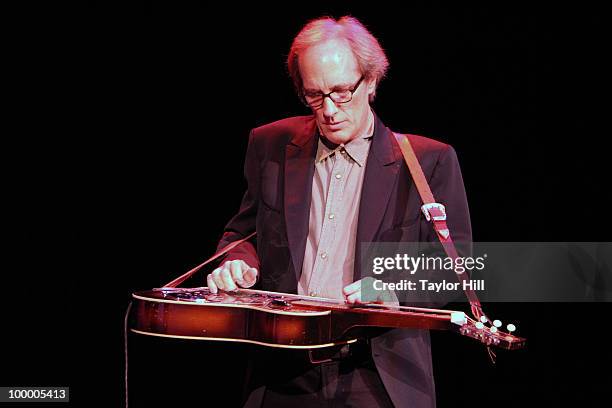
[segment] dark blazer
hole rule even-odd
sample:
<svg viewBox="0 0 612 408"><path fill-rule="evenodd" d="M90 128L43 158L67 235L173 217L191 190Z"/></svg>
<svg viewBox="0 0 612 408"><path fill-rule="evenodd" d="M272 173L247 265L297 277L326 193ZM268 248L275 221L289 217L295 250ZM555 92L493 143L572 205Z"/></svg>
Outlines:
<svg viewBox="0 0 612 408"><path fill-rule="evenodd" d="M241 259L260 271L259 289L289 293L296 293L302 266L308 230L312 182L318 138L317 128L313 115L288 118L253 129L250 133L244 172L248 185L239 211L226 226L219 248L256 230L256 239L238 246L227 255L226 260ZM359 251L361 242L397 241L416 242L436 242L435 232L420 212L421 202L394 136L375 114L374 134L367 161L360 202L354 280L360 279ZM427 330L394 329L372 339L372 355L381 378L395 406L418 407L435 407L435 395L429 334ZM459 164L454 149L449 145L424 137L410 135L410 140L437 201L446 205L449 229L455 242L471 242L471 230L468 206Z"/></svg>

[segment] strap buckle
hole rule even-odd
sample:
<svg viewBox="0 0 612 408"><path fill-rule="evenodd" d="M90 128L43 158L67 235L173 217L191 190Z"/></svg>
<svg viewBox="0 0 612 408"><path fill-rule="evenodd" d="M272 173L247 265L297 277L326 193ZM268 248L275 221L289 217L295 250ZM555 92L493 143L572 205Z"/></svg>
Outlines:
<svg viewBox="0 0 612 408"><path fill-rule="evenodd" d="M446 215L445 206L439 203L427 203L421 206L421 210L423 213L427 221L432 221L432 219L435 221L446 221Z"/></svg>

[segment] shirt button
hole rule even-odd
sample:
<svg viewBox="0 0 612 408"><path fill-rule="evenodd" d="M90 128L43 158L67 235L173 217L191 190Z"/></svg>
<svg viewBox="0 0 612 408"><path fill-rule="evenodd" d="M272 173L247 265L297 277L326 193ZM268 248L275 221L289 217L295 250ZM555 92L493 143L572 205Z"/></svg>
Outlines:
<svg viewBox="0 0 612 408"><path fill-rule="evenodd" d="M327 258L327 254L328 253L324 252L321 254L321 258L323 259L326 259Z"/></svg>
<svg viewBox="0 0 612 408"><path fill-rule="evenodd" d="M335 215L333 214L331 214L327 217L330 219L334 219L335 217Z"/></svg>
<svg viewBox="0 0 612 408"><path fill-rule="evenodd" d="M339 173L338 173L335 175L336 179L341 179L342 177L343 176Z"/></svg>
<svg viewBox="0 0 612 408"><path fill-rule="evenodd" d="M310 296L315 297L319 294L318 293L316 290L311 290L309 294Z"/></svg>

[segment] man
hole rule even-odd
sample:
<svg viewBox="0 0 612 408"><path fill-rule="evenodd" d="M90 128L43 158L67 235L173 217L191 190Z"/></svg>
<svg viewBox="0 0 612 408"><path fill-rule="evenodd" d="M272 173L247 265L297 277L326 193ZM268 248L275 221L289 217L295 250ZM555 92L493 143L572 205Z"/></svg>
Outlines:
<svg viewBox="0 0 612 408"><path fill-rule="evenodd" d="M244 243L229 252L222 265L207 276L207 283L212 292L252 286L264 290L343 299L349 303L361 302L360 243L389 241L434 242L437 236L420 212L421 202L393 134L372 111L370 104L388 66L387 58L378 42L357 19L344 17L338 20L323 18L309 22L294 39L288 59L288 67L300 98L310 107L313 115L285 119L251 130L245 163L245 174L248 184L239 212L227 225L218 248L257 231L256 239ZM331 362L318 364L305 361L302 352L259 349L252 367L248 406L390 406L435 407L435 395L428 330L390 330L333 355ZM466 196L456 155L451 146L423 137L410 136L410 140L437 201L446 205L449 228L456 241L471 241L471 231ZM396 301L391 294L385 294L376 301Z"/></svg>

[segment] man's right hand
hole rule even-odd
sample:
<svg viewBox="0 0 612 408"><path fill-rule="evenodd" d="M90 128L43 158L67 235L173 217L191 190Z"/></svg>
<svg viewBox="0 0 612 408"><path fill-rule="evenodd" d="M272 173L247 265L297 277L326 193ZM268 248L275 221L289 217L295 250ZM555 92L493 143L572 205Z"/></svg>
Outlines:
<svg viewBox="0 0 612 408"><path fill-rule="evenodd" d="M249 266L247 263L241 260L234 260L232 261L227 261L221 266L213 271L211 274L207 275L207 284L211 293L217 293L218 290L229 291L236 290L238 286L244 288L248 288L252 286L257 282L258 270Z"/></svg>

